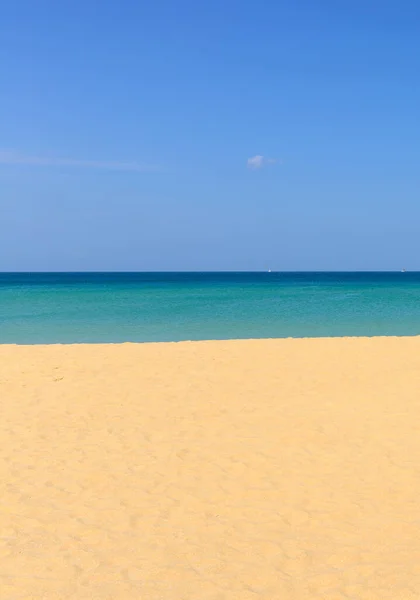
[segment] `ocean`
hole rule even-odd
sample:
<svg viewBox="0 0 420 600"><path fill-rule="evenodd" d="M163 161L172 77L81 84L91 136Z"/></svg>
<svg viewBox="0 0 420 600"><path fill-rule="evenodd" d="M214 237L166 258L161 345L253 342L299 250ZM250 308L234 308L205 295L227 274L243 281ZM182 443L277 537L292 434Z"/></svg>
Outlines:
<svg viewBox="0 0 420 600"><path fill-rule="evenodd" d="M333 273L319 272L205 273L0 273L0 343L32 344L49 343L148 342L212 339L348 336L420 335L420 272Z"/></svg>

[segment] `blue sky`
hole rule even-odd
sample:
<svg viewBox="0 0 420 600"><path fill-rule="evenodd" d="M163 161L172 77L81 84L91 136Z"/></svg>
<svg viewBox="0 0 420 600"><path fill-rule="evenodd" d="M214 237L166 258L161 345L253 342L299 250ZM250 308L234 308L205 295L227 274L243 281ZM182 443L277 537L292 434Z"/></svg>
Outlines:
<svg viewBox="0 0 420 600"><path fill-rule="evenodd" d="M192 0L145 2L134 0L6 0L2 5L0 24L0 207L0 270L297 270L420 269L420 4L412 0L297 0L196 2Z"/></svg>

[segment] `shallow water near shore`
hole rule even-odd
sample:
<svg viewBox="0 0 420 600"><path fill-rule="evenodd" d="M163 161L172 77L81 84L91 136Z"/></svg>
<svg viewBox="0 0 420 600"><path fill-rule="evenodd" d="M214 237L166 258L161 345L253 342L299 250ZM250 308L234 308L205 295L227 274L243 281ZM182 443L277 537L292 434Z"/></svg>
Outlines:
<svg viewBox="0 0 420 600"><path fill-rule="evenodd" d="M336 273L239 273L0 273L0 343L36 344L41 343L75 343L171 341L212 339L255 338L420 335L420 272Z"/></svg>

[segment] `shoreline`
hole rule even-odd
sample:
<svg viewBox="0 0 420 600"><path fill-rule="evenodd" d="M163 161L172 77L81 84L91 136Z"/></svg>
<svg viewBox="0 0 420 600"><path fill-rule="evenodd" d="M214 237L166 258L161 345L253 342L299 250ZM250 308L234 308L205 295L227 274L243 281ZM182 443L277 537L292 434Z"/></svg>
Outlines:
<svg viewBox="0 0 420 600"><path fill-rule="evenodd" d="M149 346L160 345L205 344L222 343L271 342L301 341L332 340L373 340L396 339L411 339L420 338L420 334L416 334L409 335L399 335L347 336L319 336L299 337L247 338L206 339L198 340L151 341L98 342L69 342L35 343L31 344L25 343L0 343L0 348L5 347L60 347L85 346L89 347L102 346Z"/></svg>

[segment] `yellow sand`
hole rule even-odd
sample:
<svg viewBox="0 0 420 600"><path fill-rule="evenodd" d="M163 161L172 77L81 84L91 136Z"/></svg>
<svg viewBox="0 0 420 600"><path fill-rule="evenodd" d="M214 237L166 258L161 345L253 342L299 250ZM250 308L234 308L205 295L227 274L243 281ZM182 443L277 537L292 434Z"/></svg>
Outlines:
<svg viewBox="0 0 420 600"><path fill-rule="evenodd" d="M339 600L407 600L420 598L420 338L243 341L170 344L26 347L0 346L0 599L91 600L258 600Z"/></svg>

